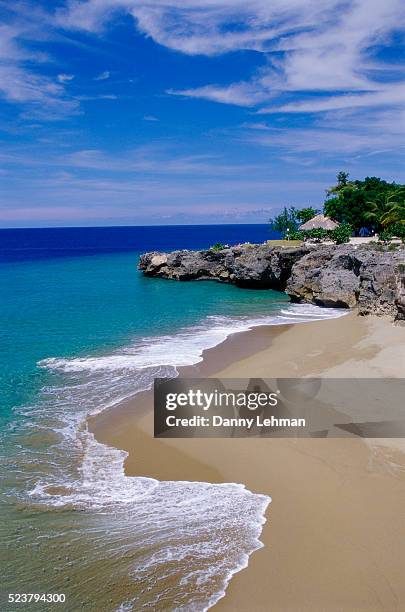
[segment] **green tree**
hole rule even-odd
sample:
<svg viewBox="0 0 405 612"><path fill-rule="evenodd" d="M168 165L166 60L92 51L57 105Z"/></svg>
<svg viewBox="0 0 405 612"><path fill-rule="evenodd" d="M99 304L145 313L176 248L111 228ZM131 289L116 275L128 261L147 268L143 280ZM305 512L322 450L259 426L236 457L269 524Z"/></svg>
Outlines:
<svg viewBox="0 0 405 612"><path fill-rule="evenodd" d="M349 173L342 171L340 171L337 175L337 184L331 187L327 190L327 196L329 196L333 194L337 194L344 188L350 185L349 184L348 177L349 179Z"/></svg>
<svg viewBox="0 0 405 612"><path fill-rule="evenodd" d="M380 239L385 239L384 236L388 236L389 238L396 237L401 238L404 243L405 239L405 223L395 223L389 225L381 232L379 234Z"/></svg>
<svg viewBox="0 0 405 612"><path fill-rule="evenodd" d="M405 201L400 203L395 203L381 218L381 225L384 227L394 224L405 225Z"/></svg>
<svg viewBox="0 0 405 612"><path fill-rule="evenodd" d="M370 230L380 230L384 225L394 222L399 222L402 217L401 204L404 200L404 186L391 183L377 177L367 177L363 180L348 181L348 173L340 172L337 177L337 184L327 191L327 197L324 204L324 213L342 223L349 223L357 233L361 227L366 227Z"/></svg>
<svg viewBox="0 0 405 612"><path fill-rule="evenodd" d="M348 185L341 190L338 196L333 197L326 200L324 206L324 211L326 215L341 223L348 223L357 231L368 223L365 217L366 207L366 201L364 193L351 185Z"/></svg>
<svg viewBox="0 0 405 612"><path fill-rule="evenodd" d="M285 207L281 213L270 220L270 228L283 234L283 236L287 234L287 232L294 232L297 228L297 211L295 207L291 206L289 208Z"/></svg>
<svg viewBox="0 0 405 612"><path fill-rule="evenodd" d="M296 212L296 217L297 221L301 224L305 223L311 219L318 214L319 214L319 210L315 209L311 207L307 207L302 209L301 209Z"/></svg>
<svg viewBox="0 0 405 612"><path fill-rule="evenodd" d="M323 210L324 214L339 222L351 227L355 234L358 234L360 229L365 227L372 231L380 231L393 225L397 227L405 225L405 185L390 183L378 177L366 177L362 180L349 180L348 172L340 171L337 175L336 183L327 190ZM282 212L270 220L270 227L286 236L297 232L299 226L307 221L319 212L315 209L309 206L298 211L294 206L284 207ZM350 229L346 229L341 234L347 233Z"/></svg>
<svg viewBox="0 0 405 612"><path fill-rule="evenodd" d="M227 247L223 244L218 242L209 248L212 250L215 251L220 251L226 248Z"/></svg>
<svg viewBox="0 0 405 612"><path fill-rule="evenodd" d="M390 225L396 224L399 225L405 225L405 188L401 186L394 191L386 198L385 207L381 214L380 220L380 224L385 228Z"/></svg>
<svg viewBox="0 0 405 612"><path fill-rule="evenodd" d="M338 185L341 187L343 187L347 186L348 183L349 173L342 171L340 171L337 176Z"/></svg>
<svg viewBox="0 0 405 612"><path fill-rule="evenodd" d="M401 216L401 210L405 205L405 190L399 186L392 191L387 191L375 195L373 200L367 201L367 210L365 213L366 220L370 222L376 227L386 227L388 224L400 222Z"/></svg>

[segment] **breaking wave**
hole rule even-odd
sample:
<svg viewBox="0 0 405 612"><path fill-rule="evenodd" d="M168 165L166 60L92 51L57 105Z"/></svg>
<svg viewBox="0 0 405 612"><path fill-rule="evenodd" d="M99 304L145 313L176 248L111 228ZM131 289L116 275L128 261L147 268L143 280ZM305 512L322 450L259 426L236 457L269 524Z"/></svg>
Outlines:
<svg viewBox="0 0 405 612"><path fill-rule="evenodd" d="M127 557L131 559L129 571L133 581L133 594L121 603L121 611L146 607L154 610L165 603L173 610L206 610L225 594L226 587L233 574L246 567L250 554L262 545L259 539L270 499L267 495L254 494L238 483L215 484L183 481L161 481L145 476L131 477L125 476L124 463L128 453L98 442L87 429L87 417L151 387L155 377L176 377L179 367L199 363L204 350L218 345L232 333L244 331L260 325L278 325L332 318L346 314L341 310L320 308L308 305L290 305L273 314L254 318L211 316L195 327L181 330L176 334L138 340L131 345L108 354L69 358L51 357L37 364L49 373L49 384L43 389L39 404L24 409L25 416L36 416L30 421L32 427L42 431L47 430L56 436L51 448L52 462L49 461L50 450L35 449L36 457L25 458L33 465L41 465L45 460L50 467L45 474L33 468L29 472L28 490L31 501L52 508L70 508L97 513L101 522L114 517L108 524L108 534L103 542L109 554L115 554L126 542Z"/></svg>

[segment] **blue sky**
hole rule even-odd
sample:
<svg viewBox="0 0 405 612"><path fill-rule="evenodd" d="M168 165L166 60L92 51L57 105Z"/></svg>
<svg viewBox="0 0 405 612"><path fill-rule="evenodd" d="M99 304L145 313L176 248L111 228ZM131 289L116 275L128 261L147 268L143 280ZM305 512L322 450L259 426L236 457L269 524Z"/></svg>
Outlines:
<svg viewBox="0 0 405 612"><path fill-rule="evenodd" d="M65 0L40 1L0 0L0 227L69 225L264 222L285 204L321 206L325 192L339 170L348 170L353 178L374 175L404 183L405 105L405 13L402 0L329 0L326 4L315 0Z"/></svg>

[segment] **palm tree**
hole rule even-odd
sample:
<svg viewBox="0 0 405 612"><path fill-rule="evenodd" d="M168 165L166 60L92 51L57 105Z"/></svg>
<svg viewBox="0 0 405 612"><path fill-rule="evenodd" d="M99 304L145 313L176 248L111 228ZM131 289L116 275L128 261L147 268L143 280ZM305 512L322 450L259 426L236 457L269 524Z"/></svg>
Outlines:
<svg viewBox="0 0 405 612"><path fill-rule="evenodd" d="M381 194L376 197L376 199L371 201L367 201L366 203L368 210L364 212L364 216L365 220L370 222L372 225L376 226L379 224L381 216L389 207L387 205L387 194Z"/></svg>
<svg viewBox="0 0 405 612"><path fill-rule="evenodd" d="M405 201L400 202L396 202L385 214L383 214L380 220L382 226L385 227L392 224L396 224L405 225Z"/></svg>
<svg viewBox="0 0 405 612"><path fill-rule="evenodd" d="M381 224L384 227L393 223L405 223L405 189L401 189L395 192L379 194L375 200L366 202L369 208L368 211L364 213L364 218L375 225Z"/></svg>

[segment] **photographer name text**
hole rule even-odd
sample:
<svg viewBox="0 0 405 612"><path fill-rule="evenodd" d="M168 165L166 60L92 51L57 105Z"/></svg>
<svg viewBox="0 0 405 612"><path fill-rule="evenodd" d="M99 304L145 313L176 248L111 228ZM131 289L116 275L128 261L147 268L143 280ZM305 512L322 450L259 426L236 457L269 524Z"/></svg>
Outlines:
<svg viewBox="0 0 405 612"><path fill-rule="evenodd" d="M250 430L254 427L284 428L289 427L306 427L306 420L302 418L280 418L274 415L266 417L256 412L262 413L264 409L277 407L279 392L266 393L262 392L257 393L251 392L226 392L222 391L204 392L198 389L191 389L186 392L178 393L167 393L165 400L165 407L167 411L172 412L179 408L185 409L190 408L195 410L196 408L206 413L215 409L233 409L235 417L224 416L217 414L209 414L186 416L178 416L171 414L165 418L166 426L171 428L182 427L190 428L211 427L237 427ZM243 416L236 416L242 408L257 413L251 417Z"/></svg>
<svg viewBox="0 0 405 612"><path fill-rule="evenodd" d="M293 419L285 418L278 418L274 416L267 418L263 418L259 415L252 417L243 417L227 418L219 415L205 416L177 417L173 414L166 417L166 425L169 427L239 427L250 430L253 426L260 427L268 427L273 428L278 427L282 428L287 427L306 427L306 420L303 418Z"/></svg>

